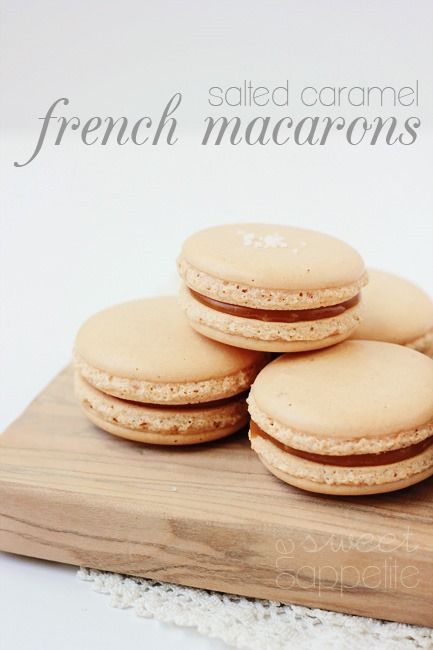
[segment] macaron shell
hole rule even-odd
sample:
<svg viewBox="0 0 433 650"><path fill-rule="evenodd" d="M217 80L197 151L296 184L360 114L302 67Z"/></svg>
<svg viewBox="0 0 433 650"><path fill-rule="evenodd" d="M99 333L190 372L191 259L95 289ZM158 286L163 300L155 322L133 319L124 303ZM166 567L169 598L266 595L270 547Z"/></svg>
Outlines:
<svg viewBox="0 0 433 650"><path fill-rule="evenodd" d="M195 233L184 242L180 257L196 269L214 277L255 287L274 289L292 289L308 290L333 287L338 287L356 282L364 272L364 265L361 257L351 246L331 236L309 230L281 225L246 223L217 226Z"/></svg>
<svg viewBox="0 0 433 650"><path fill-rule="evenodd" d="M205 430L199 433L179 435L177 434L162 434L155 431L141 432L107 422L96 415L86 407L82 407L90 421L99 428L113 435L130 441L149 444L176 446L198 444L209 442L226 437L241 429L244 425L228 427L224 429L214 430Z"/></svg>
<svg viewBox="0 0 433 650"><path fill-rule="evenodd" d="M231 345L248 350L258 350L281 353L288 352L304 352L308 350L319 350L338 343L345 340L348 336L347 331L340 334L334 334L318 340L306 341L262 341L262 340L219 331L202 323L191 321L192 327L205 336L229 345Z"/></svg>
<svg viewBox="0 0 433 650"><path fill-rule="evenodd" d="M344 332L338 335L333 335L319 340L305 341L265 341L258 339L225 333L198 322L191 321L191 325L200 333L208 337L226 344L246 349L278 353L289 353L321 349L338 343L348 338L348 333Z"/></svg>
<svg viewBox="0 0 433 650"><path fill-rule="evenodd" d="M351 332L356 328L359 322L359 305L354 306L337 317L294 323L282 323L268 322L235 316L221 312L204 305L195 299L186 287L182 287L180 294L181 303L193 328L203 335L226 344L246 349L276 352L291 352L320 349L337 343L349 337Z"/></svg>
<svg viewBox="0 0 433 650"><path fill-rule="evenodd" d="M175 297L169 296L134 301L117 305L94 315L79 330L75 344L75 352L87 365L116 377L158 383L170 383L197 382L229 376L258 363L263 359L258 353L226 346L203 337L191 328Z"/></svg>
<svg viewBox="0 0 433 650"><path fill-rule="evenodd" d="M224 437L244 427L249 420L244 396L236 398L220 405L204 404L197 407L185 407L181 408L157 406L149 406L128 402L100 392L85 381L77 372L74 381L75 392L82 408L89 419L100 428L115 435L131 440L152 444L176 445L200 443Z"/></svg>
<svg viewBox="0 0 433 650"><path fill-rule="evenodd" d="M268 418L267 422L275 422L283 429L294 430L331 443L349 440L364 441L367 454L369 442L425 426L433 421L433 362L428 357L408 348L388 343L369 341L346 341L338 345L313 353L281 356L262 370L252 386L251 395L259 413Z"/></svg>
<svg viewBox="0 0 433 650"><path fill-rule="evenodd" d="M346 285L309 290L265 288L258 286L253 286L214 277L200 271L181 258L178 262L178 270L187 287L203 295L226 303L253 308L268 309L310 309L339 304L348 300L359 294L360 290L368 283L368 276L366 271L354 281Z"/></svg>
<svg viewBox="0 0 433 650"><path fill-rule="evenodd" d="M241 393L248 389L259 371L269 359L265 354L258 355L257 361L245 368L231 375L193 382L151 382L144 380L135 380L124 377L115 376L108 372L100 370L88 364L76 353L74 357L74 364L76 368L87 382L104 393L126 400L152 404L180 405L201 403L226 398Z"/></svg>
<svg viewBox="0 0 433 650"><path fill-rule="evenodd" d="M318 483L309 479L296 477L279 469L268 462L262 457L260 457L261 462L275 477L290 485L314 493L338 496L359 496L386 493L403 489L416 484L432 476L433 474L433 466L426 470L389 483L384 483L376 485L331 485L323 483Z"/></svg>
<svg viewBox="0 0 433 650"><path fill-rule="evenodd" d="M352 338L373 340L404 344L412 343L429 332L433 332L433 302L427 294L412 282L391 273L373 269L368 269L369 283L362 291L361 315L362 320L359 326L352 335Z"/></svg>

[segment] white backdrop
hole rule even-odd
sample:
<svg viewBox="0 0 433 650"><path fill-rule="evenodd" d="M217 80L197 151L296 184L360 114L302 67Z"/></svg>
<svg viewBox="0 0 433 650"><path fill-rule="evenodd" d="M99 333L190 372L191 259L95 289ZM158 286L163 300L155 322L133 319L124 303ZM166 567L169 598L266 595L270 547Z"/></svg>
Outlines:
<svg viewBox="0 0 433 650"><path fill-rule="evenodd" d="M433 294L433 198L431 139L433 132L432 38L433 5L430 1L314 0L261 2L135 1L0 0L1 166L1 357L0 426L6 426L69 359L75 331L83 319L106 305L135 297L175 291L177 281L174 261L184 237L195 229L220 222L253 220L298 224L336 234L358 248L369 264L407 275ZM364 146L350 147L333 140L326 147L201 147L200 142L209 86L240 83L244 78L274 86L288 79L294 84L371 85L407 85L419 80L422 127L417 142L410 147ZM47 144L36 159L26 167L14 168L13 161L27 160L41 128L37 120L57 97L68 97L71 105L60 114L84 116L157 115L176 90L184 94L179 121L179 142L175 147L83 146L71 132L59 148ZM49 568L35 579L35 590L57 570ZM13 581L24 565L14 562L9 579ZM67 579L58 584L69 590Z"/></svg>

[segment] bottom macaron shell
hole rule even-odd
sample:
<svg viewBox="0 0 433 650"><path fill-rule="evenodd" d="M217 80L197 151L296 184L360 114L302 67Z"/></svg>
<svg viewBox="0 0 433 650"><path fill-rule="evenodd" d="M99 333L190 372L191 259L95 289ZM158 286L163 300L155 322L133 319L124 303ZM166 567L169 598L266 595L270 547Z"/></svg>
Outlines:
<svg viewBox="0 0 433 650"><path fill-rule="evenodd" d="M91 422L103 430L118 437L132 441L148 444L176 446L205 443L220 439L233 434L247 424L248 418L243 421L229 427L195 433L170 434L153 431L142 432L108 422L100 418L88 407L81 404L83 410Z"/></svg>
<svg viewBox="0 0 433 650"><path fill-rule="evenodd" d="M269 463L259 455L259 457L264 466L276 477L286 483L293 486L313 493L340 496L357 496L379 494L400 490L420 482L432 476L433 476L433 466L427 470L397 481L373 486L367 485L360 485L354 486L342 485L322 484L303 478L296 477L275 467Z"/></svg>
<svg viewBox="0 0 433 650"><path fill-rule="evenodd" d="M339 316L311 321L292 323L271 322L235 316L220 312L197 301L186 287L182 287L180 293L180 301L192 327L201 334L211 339L239 348L268 352L299 352L324 348L340 342L348 338L359 324L359 305L352 307Z"/></svg>
<svg viewBox="0 0 433 650"><path fill-rule="evenodd" d="M344 467L321 464L295 456L281 450L268 441L255 438L252 441L252 447L268 470L278 478L291 485L315 493L346 496L377 494L398 490L417 483L433 475L433 445L426 449L418 455L393 464L362 467Z"/></svg>
<svg viewBox="0 0 433 650"><path fill-rule="evenodd" d="M240 348L259 351L281 353L300 352L312 350L316 350L334 345L347 339L350 333L346 333L331 336L315 341L282 341L272 342L221 332L201 323L191 321L191 326L199 333L207 337L225 344Z"/></svg>
<svg viewBox="0 0 433 650"><path fill-rule="evenodd" d="M84 412L90 420L100 428L114 435L131 440L151 444L174 445L195 444L223 438L237 431L246 425L249 419L245 396L237 396L220 404L213 403L182 407L139 404L108 395L90 385L77 373L75 377L75 392Z"/></svg>

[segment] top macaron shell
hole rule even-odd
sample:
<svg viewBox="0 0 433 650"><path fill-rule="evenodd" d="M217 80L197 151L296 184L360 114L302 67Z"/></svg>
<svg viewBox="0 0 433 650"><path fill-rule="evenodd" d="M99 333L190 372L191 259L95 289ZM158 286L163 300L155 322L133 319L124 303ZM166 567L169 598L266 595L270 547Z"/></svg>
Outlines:
<svg viewBox="0 0 433 650"><path fill-rule="evenodd" d="M433 338L433 301L423 290L411 282L394 274L374 269L368 269L369 283L362 291L361 316L361 323L352 335L352 338L384 341L401 344L413 344L431 330Z"/></svg>
<svg viewBox="0 0 433 650"><path fill-rule="evenodd" d="M225 398L246 390L260 367L264 365L267 356L256 352L234 348L205 338L192 329L178 304L176 297L168 296L127 302L107 309L96 314L84 323L77 335L74 352L76 364L84 378L97 388L115 396L144 402L185 404Z"/></svg>
<svg viewBox="0 0 433 650"><path fill-rule="evenodd" d="M417 441L417 429L433 423L433 361L414 350L393 344L369 341L347 341L339 345L318 352L279 357L261 371L253 384L249 399L251 417L263 429L286 444L320 453L340 453L340 448L347 454L357 446L362 453L387 449L385 443L374 449L369 441L388 438L392 447L392 437L404 432L413 432L410 443ZM340 444L348 441L347 450Z"/></svg>
<svg viewBox="0 0 433 650"><path fill-rule="evenodd" d="M275 303L266 290L270 290L296 293L288 307L301 309L313 306L318 302L309 292L324 290L329 293L318 301L322 305L333 304L349 298L359 292L359 283L365 272L362 258L351 246L329 235L290 226L262 224L230 224L211 228L195 233L184 242L179 261L180 271L189 287L205 295L237 304L268 309L282 309L281 301ZM224 285L212 285L211 278L223 281ZM348 291L340 295L337 290L348 286ZM262 300L258 294L259 290L264 290ZM257 290L253 296L250 289Z"/></svg>

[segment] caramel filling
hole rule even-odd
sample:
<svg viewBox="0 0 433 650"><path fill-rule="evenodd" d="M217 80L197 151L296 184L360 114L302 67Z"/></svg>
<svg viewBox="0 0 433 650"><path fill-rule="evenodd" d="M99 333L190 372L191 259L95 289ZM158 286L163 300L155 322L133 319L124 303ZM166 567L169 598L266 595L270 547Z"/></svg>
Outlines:
<svg viewBox="0 0 433 650"><path fill-rule="evenodd" d="M273 438L265 432L255 423L251 420L250 427L250 433L251 437L261 437L269 441L284 451L298 457L311 461L323 464L347 467L356 467L375 466L391 464L411 458L417 455L432 445L433 445L433 435L420 442L410 445L404 448L389 451L367 454L357 454L341 456L318 454L308 452L290 447Z"/></svg>
<svg viewBox="0 0 433 650"><path fill-rule="evenodd" d="M214 299L189 289L190 292L195 299L204 305L220 312L235 316L269 322L292 323L311 321L339 316L352 307L359 303L360 297L360 293L345 302L339 304L311 309L293 310L295 309L273 310L259 309L226 303Z"/></svg>

